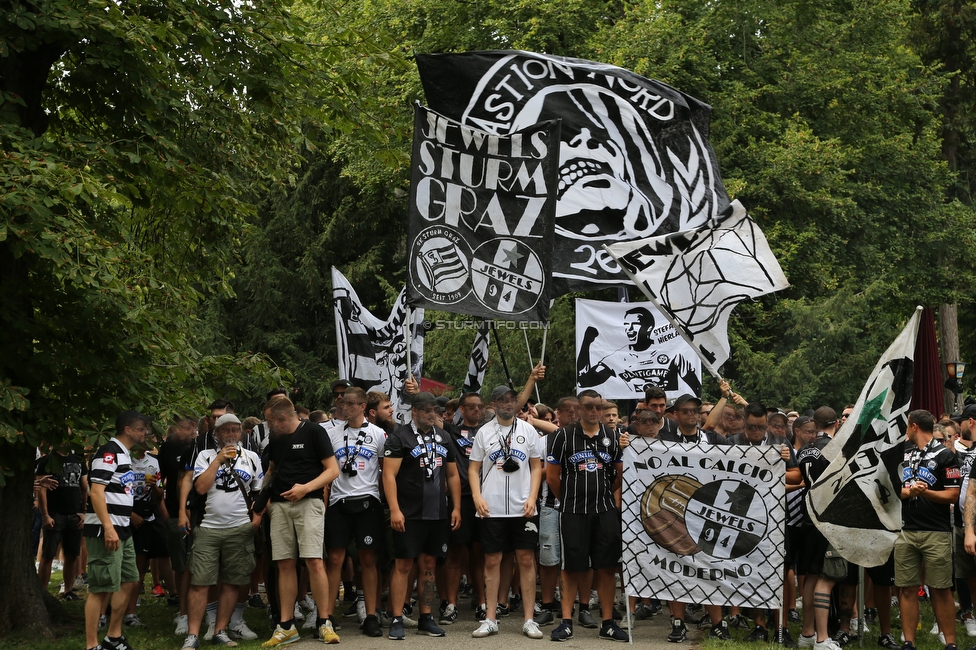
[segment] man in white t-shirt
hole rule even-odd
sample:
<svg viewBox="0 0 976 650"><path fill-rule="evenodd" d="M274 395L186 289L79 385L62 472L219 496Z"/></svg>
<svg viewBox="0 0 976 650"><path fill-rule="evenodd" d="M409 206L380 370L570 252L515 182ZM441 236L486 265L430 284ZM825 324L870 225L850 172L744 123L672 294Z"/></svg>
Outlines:
<svg viewBox="0 0 976 650"><path fill-rule="evenodd" d="M542 448L538 434L532 426L514 417L517 400L515 391L505 386L498 386L492 392L490 399L497 418L482 426L474 440L469 463L469 480L477 515L481 519L480 528L485 560L486 607L487 617L471 635L477 639L498 633L496 617L502 553L514 551L520 568L520 580L523 594L535 594L536 575L534 554L539 542L539 520L536 509L542 477ZM544 636L533 618L533 608L526 605L523 632L529 638L540 639Z"/></svg>
<svg viewBox="0 0 976 650"><path fill-rule="evenodd" d="M236 415L229 413L219 417L215 424L214 434L218 449L205 449L198 454L193 471L193 488L198 494L206 495L203 518L196 530L188 566L191 576L188 606L189 612L189 633L182 648L199 648L199 631L205 612L208 588L221 580L213 644L232 645L227 629L238 599L240 585L248 585L255 565L253 538L262 517L248 513L251 495L261 489L263 478L261 460L255 453L240 446L242 427Z"/></svg>
<svg viewBox="0 0 976 650"><path fill-rule="evenodd" d="M372 637L383 636L378 618L376 553L385 539L385 527L383 507L380 498L380 475L387 436L383 429L365 420L367 396L364 390L358 387L346 387L343 396L336 399L337 416L327 428L340 470L339 476L331 485L325 521L325 544L328 551L327 568L329 580L330 596L325 604L329 609L319 615L332 619L340 585L342 568L350 541L356 542L362 572L362 593L365 603L367 615L362 624L363 634Z"/></svg>

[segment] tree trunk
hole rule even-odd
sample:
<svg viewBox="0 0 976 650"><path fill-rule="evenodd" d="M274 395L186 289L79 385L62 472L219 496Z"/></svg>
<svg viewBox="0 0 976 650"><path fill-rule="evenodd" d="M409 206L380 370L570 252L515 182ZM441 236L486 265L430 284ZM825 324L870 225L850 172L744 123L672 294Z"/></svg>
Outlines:
<svg viewBox="0 0 976 650"><path fill-rule="evenodd" d="M33 488L33 465L34 451L21 440L19 444L0 443L0 458L4 458L4 465L16 468L0 489L0 583L0 636L4 636L17 629L37 639L52 639L54 635L49 614L45 605L45 591L37 577L31 543L33 516L32 492Z"/></svg>
<svg viewBox="0 0 976 650"><path fill-rule="evenodd" d="M939 332L940 354L943 364L943 376L947 378L944 363L952 361L960 361L960 350L956 304L944 304L939 306ZM960 411L962 407L962 397L944 388L944 396L946 412L951 413Z"/></svg>

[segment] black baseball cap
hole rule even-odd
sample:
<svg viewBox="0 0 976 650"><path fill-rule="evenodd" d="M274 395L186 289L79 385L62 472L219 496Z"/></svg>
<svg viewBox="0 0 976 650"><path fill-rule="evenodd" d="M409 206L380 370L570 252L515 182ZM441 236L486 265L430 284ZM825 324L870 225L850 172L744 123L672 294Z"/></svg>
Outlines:
<svg viewBox="0 0 976 650"><path fill-rule="evenodd" d="M959 423L970 418L976 418L976 404L970 404L965 407L961 413L951 415L950 418L953 422Z"/></svg>
<svg viewBox="0 0 976 650"><path fill-rule="evenodd" d="M425 391L424 392L420 392L414 395L411 400L411 408L420 408L437 407L437 401L433 394Z"/></svg>
<svg viewBox="0 0 976 650"><path fill-rule="evenodd" d="M510 393L514 396L517 396L517 393L511 388L507 386L503 385L499 385L494 388L491 393L491 401L493 402L498 400L506 396Z"/></svg>
<svg viewBox="0 0 976 650"><path fill-rule="evenodd" d="M702 401L697 397L691 394L686 393L676 398L672 406L673 410L678 408L687 402L692 401L699 407L702 405Z"/></svg>
<svg viewBox="0 0 976 650"><path fill-rule="evenodd" d="M352 386L352 384L349 380L343 379L338 379L340 380L333 381L331 385L331 391L335 391L340 386L347 388Z"/></svg>

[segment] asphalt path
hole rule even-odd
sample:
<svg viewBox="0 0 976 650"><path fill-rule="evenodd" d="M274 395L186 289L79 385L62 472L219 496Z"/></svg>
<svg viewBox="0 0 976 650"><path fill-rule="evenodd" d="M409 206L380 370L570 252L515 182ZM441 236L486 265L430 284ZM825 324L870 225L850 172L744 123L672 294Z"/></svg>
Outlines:
<svg viewBox="0 0 976 650"><path fill-rule="evenodd" d="M557 644L549 640L549 633L554 629L554 625L542 626L544 638L539 640L530 639L521 634L523 617L521 612L514 612L510 616L500 618L498 635L482 639L474 638L470 635L479 625L466 601L462 600L459 620L452 625L442 626L446 633L446 637L434 638L424 635L419 635L415 629L406 629L406 640L396 641L386 638L387 628L383 628L384 636L376 638L367 637L362 634L355 619L342 619L338 633L341 639L337 647L367 650L403 650L414 646L426 650L440 649L447 650L484 650L488 648L515 650L544 647L555 649L584 648L596 646L608 648L616 646L623 650L632 645L619 642L615 643L598 638L598 629L584 629L577 623L574 627L574 638ZM679 650L698 645L702 635L694 625L688 625L688 642L680 644L667 643L666 636L670 630L669 617L665 614L660 614L648 620L635 621L632 647L644 650ZM320 640L312 638L310 630L303 630L303 639L286 647L309 649L323 647Z"/></svg>

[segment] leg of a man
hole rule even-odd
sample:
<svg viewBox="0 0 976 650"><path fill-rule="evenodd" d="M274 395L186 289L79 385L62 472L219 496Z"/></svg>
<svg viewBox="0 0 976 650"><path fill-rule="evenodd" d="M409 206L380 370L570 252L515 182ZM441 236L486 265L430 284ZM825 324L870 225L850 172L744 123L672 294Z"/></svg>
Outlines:
<svg viewBox="0 0 976 650"><path fill-rule="evenodd" d="M318 611L323 611L329 597L329 582L325 566L325 562L320 558L305 558L306 567L308 571L310 587Z"/></svg>
<svg viewBox="0 0 976 650"><path fill-rule="evenodd" d="M615 591L615 572L613 568L602 568L595 571L596 584L600 602L603 621L613 620L613 610Z"/></svg>
<svg viewBox="0 0 976 650"><path fill-rule="evenodd" d="M362 582L362 586L367 614L375 613L378 603L377 594L378 574L375 551L371 549L362 549L358 551L361 568Z"/></svg>
<svg viewBox="0 0 976 650"><path fill-rule="evenodd" d="M390 580L390 606L393 617L402 616L402 609L407 596L408 578L412 569L414 564L414 560L410 558L397 558L394 567Z"/></svg>
<svg viewBox="0 0 976 650"><path fill-rule="evenodd" d="M485 554L485 564L484 568L486 596L486 611L488 620L496 620L497 616L498 590L500 580L501 564L503 554L500 552Z"/></svg>
<svg viewBox="0 0 976 650"><path fill-rule="evenodd" d="M572 612L574 604L574 595L576 594L579 582L585 578L586 571L580 572L572 572L563 570L561 574L563 587L562 600L562 618L568 620L572 620Z"/></svg>
<svg viewBox="0 0 976 650"><path fill-rule="evenodd" d="M228 629L231 616L237 604L241 590L239 585L234 585L223 583L219 595L215 630L220 631Z"/></svg>
<svg viewBox="0 0 976 650"><path fill-rule="evenodd" d="M421 615L430 614L431 610L436 598L436 584L435 579L436 557L425 553L421 553L418 559L418 567L419 571L418 578L419 582L418 589L419 612Z"/></svg>
<svg viewBox="0 0 976 650"><path fill-rule="evenodd" d="M336 602L338 598L339 587L341 583L341 574L346 555L346 548L334 548L328 550L327 569L327 573L329 588L329 595L327 601L319 611L322 618L326 618L333 616Z"/></svg>
<svg viewBox="0 0 976 650"><path fill-rule="evenodd" d="M99 645L98 632L98 628L99 620L112 593L101 593L89 592L86 600L85 609L86 648L93 648Z"/></svg>
<svg viewBox="0 0 976 650"><path fill-rule="evenodd" d="M207 596L209 587L206 585L193 585L189 589L187 600L188 608L188 633L199 637L207 603Z"/></svg>
<svg viewBox="0 0 976 650"><path fill-rule="evenodd" d="M522 595L522 603L524 618L525 621L532 620L534 612L533 604L536 585L536 573L535 554L532 549L517 549L515 553L520 571L520 584Z"/></svg>
<svg viewBox="0 0 976 650"><path fill-rule="evenodd" d="M813 596L813 603L815 623L816 641L819 643L826 641L829 636L828 630L830 607L830 594L835 582L821 576L817 578Z"/></svg>
<svg viewBox="0 0 976 650"><path fill-rule="evenodd" d="M278 580L277 580L280 621L283 623L294 620L294 610L298 589L296 567L296 559L283 559L276 562Z"/></svg>

